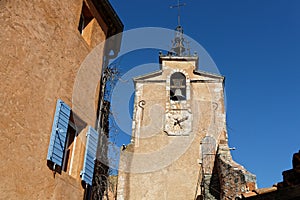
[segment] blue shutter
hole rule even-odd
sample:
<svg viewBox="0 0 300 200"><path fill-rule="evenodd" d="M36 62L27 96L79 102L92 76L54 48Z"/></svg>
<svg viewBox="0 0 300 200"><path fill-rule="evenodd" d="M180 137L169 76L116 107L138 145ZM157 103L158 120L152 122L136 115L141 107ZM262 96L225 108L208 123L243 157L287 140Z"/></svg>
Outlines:
<svg viewBox="0 0 300 200"><path fill-rule="evenodd" d="M70 115L70 107L61 100L59 98L56 105L56 109L55 113L52 127L52 131L48 151L47 160L51 161L57 165L62 167L63 161L66 138L67 134L68 126Z"/></svg>
<svg viewBox="0 0 300 200"><path fill-rule="evenodd" d="M98 142L98 133L96 130L89 126L89 128L87 134L86 147L84 161L83 169L81 172L81 179L86 183L90 185L92 185L92 181L93 177L95 160L96 158L96 154Z"/></svg>

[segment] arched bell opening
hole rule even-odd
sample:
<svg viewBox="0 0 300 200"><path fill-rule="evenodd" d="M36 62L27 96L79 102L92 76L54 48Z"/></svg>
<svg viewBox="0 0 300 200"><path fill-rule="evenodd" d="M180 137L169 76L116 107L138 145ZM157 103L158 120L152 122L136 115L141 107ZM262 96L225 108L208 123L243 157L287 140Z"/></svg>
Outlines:
<svg viewBox="0 0 300 200"><path fill-rule="evenodd" d="M186 99L186 77L183 73L177 72L176 72L172 74L170 78L170 100L177 101L187 100Z"/></svg>

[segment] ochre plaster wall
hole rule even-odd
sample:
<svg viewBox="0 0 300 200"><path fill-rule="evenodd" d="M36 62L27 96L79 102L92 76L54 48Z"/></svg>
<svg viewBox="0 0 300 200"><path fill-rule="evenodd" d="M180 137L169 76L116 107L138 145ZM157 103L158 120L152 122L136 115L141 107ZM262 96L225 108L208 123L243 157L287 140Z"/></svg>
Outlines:
<svg viewBox="0 0 300 200"><path fill-rule="evenodd" d="M59 97L72 108L76 107L72 101L74 83L82 62L85 58L97 44L105 39L105 32L95 20L92 25L92 35L90 45L86 42L77 30L82 4L81 0L62 1L58 0L26 1L9 1L5 0L0 2L0 22L1 26L0 39L0 74L1 80L0 99L1 117L0 128L0 174L1 178L0 187L0 193L1 199L83 199L83 190L79 175L71 176L63 172L54 176L52 171L47 166L46 159L56 102ZM87 98L91 99L93 111L87 114L83 111L76 114L90 125L95 126L97 101L99 86L95 85L96 90L91 90L94 96L87 97L85 89L90 81L82 81L77 89L82 91L82 95L78 97L77 102L83 105ZM101 74L101 56L99 59L97 72ZM81 78L89 80L89 76L83 73ZM73 169L74 173L78 173L79 169ZM81 106L77 105L78 111ZM104 47L100 47L101 52Z"/></svg>

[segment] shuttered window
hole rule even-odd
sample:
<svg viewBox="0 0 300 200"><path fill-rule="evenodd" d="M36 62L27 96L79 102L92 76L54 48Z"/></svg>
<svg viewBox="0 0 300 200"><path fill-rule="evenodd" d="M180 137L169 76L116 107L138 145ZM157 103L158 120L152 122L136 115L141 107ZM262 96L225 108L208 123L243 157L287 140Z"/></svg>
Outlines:
<svg viewBox="0 0 300 200"><path fill-rule="evenodd" d="M83 168L81 172L81 179L85 182L90 185L92 185L93 176L94 172L94 168L96 157L97 148L98 142L98 133L96 130L91 127L89 127L87 134L86 146L84 158Z"/></svg>
<svg viewBox="0 0 300 200"><path fill-rule="evenodd" d="M85 153L83 169L81 172L81 179L86 183L90 185L92 185L92 181L94 172L94 167L96 156L97 147L98 143L98 132L94 129L91 127L89 127L87 134L86 148Z"/></svg>
<svg viewBox="0 0 300 200"><path fill-rule="evenodd" d="M47 160L53 162L55 167L55 165L62 167L63 163L65 149L65 145L67 136L68 127L70 116L70 107L61 100L59 98L56 105L56 109L53 122L51 135L49 147L48 149Z"/></svg>

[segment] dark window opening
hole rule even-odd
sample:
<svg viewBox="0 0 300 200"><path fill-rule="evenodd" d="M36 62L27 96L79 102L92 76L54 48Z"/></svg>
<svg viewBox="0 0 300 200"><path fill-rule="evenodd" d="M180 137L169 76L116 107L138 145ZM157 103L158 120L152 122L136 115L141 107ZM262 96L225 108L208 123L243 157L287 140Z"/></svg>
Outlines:
<svg viewBox="0 0 300 200"><path fill-rule="evenodd" d="M185 75L179 72L175 72L177 73L172 74L170 78L170 100L177 101L187 100L186 99L186 79Z"/></svg>
<svg viewBox="0 0 300 200"><path fill-rule="evenodd" d="M78 150L75 151L76 147L76 138L86 125L86 123L82 120L71 110L69 106L59 99L56 104L56 110L54 116L51 134L50 140L47 157L47 164L50 169L54 171L54 175L57 171L60 175L62 171L67 172L71 175L71 169L73 164L77 164L72 161L75 157L78 158L79 154Z"/></svg>
<svg viewBox="0 0 300 200"><path fill-rule="evenodd" d="M78 27L78 31L81 33L79 34L83 34L83 32L86 26L90 23L93 18L94 18L89 9L85 3L86 2L83 2L82 9L81 13Z"/></svg>
<svg viewBox="0 0 300 200"><path fill-rule="evenodd" d="M72 154L74 154L75 146L75 139L82 130L86 125L87 124L83 121L71 110L70 118L68 124L67 136L65 146L65 150L63 162L62 170L66 172L69 172L71 167L71 164Z"/></svg>
<svg viewBox="0 0 300 200"><path fill-rule="evenodd" d="M76 127L70 124L70 121L69 124L67 133L67 137L66 141L65 150L63 166L63 171L67 172L68 171L70 170L70 167L72 155L74 148L74 142L76 135Z"/></svg>

